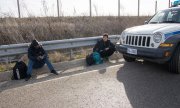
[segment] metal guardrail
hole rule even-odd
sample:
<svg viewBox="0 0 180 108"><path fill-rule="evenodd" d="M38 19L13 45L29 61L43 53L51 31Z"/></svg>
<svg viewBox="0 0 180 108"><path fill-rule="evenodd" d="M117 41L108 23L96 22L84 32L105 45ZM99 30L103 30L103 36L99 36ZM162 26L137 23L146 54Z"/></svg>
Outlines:
<svg viewBox="0 0 180 108"><path fill-rule="evenodd" d="M95 45L98 40L102 38L102 36L98 36L96 37L90 37L82 38L68 39L62 40L46 41L40 42L40 45L41 43L43 47L46 51L50 51L62 49L70 49L74 48L83 47L91 46ZM0 45L0 58L5 57L18 55L22 54L26 54L27 52L28 46L29 48L30 43L23 43L21 44L16 44L4 45ZM114 43L118 40L120 35L109 35L109 39Z"/></svg>

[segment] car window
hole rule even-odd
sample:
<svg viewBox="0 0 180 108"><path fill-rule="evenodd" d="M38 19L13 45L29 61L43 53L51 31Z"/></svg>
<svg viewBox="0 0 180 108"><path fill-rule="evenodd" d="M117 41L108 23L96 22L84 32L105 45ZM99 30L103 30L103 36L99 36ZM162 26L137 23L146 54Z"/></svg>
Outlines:
<svg viewBox="0 0 180 108"><path fill-rule="evenodd" d="M155 23L153 24L160 23L180 23L180 9L174 9L170 10L166 10L158 12L149 22L149 23L153 23L151 24Z"/></svg>

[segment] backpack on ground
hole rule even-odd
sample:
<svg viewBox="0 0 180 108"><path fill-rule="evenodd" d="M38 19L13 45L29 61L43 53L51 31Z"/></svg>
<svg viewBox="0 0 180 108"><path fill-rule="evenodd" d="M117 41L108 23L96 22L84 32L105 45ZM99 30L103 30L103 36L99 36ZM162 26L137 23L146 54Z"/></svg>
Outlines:
<svg viewBox="0 0 180 108"><path fill-rule="evenodd" d="M95 64L95 60L93 58L93 53L91 53L91 54L86 56L86 62L88 66L90 66Z"/></svg>
<svg viewBox="0 0 180 108"><path fill-rule="evenodd" d="M95 52L91 53L91 54L86 56L86 62L88 66L90 66L95 64L99 64L103 63L103 61L99 53L98 52Z"/></svg>
<svg viewBox="0 0 180 108"><path fill-rule="evenodd" d="M27 73L27 68L26 64L22 61L17 61L19 62L16 62L15 66L13 68L13 75L12 79L13 79L17 80L26 78L27 74L26 71Z"/></svg>
<svg viewBox="0 0 180 108"><path fill-rule="evenodd" d="M103 62L103 61L99 53L97 52L93 52L93 59L95 62L95 64L102 64Z"/></svg>

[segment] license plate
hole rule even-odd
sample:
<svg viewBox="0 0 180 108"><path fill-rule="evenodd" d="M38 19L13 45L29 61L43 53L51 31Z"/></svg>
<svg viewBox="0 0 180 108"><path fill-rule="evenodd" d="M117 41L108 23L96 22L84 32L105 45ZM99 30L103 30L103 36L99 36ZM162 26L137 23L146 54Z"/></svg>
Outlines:
<svg viewBox="0 0 180 108"><path fill-rule="evenodd" d="M127 48L127 53L130 54L137 55L137 49L135 49Z"/></svg>

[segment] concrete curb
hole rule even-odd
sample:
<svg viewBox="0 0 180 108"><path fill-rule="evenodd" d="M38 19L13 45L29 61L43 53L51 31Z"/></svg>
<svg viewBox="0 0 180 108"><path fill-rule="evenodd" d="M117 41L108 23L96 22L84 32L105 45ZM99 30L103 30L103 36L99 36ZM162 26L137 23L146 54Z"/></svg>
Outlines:
<svg viewBox="0 0 180 108"><path fill-rule="evenodd" d="M54 68L58 71L66 70L77 67L86 67L86 64L85 59L77 59L79 60L68 61L64 62L56 63L53 64ZM0 73L0 82L7 81L11 80L12 75L12 71L7 71L9 72L4 72ZM33 72L33 76L36 75L44 74L50 72L47 66L43 66L45 67L38 69L34 69ZM116 63L114 62L118 62L119 59L122 58L122 55L118 53L115 53L115 55L114 53L112 57L111 55L109 62Z"/></svg>

